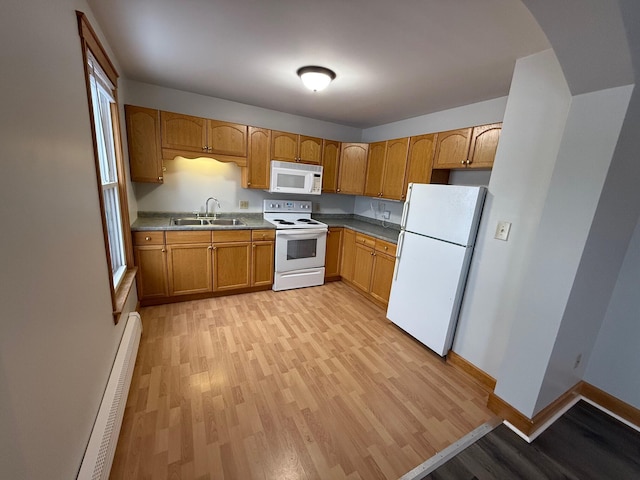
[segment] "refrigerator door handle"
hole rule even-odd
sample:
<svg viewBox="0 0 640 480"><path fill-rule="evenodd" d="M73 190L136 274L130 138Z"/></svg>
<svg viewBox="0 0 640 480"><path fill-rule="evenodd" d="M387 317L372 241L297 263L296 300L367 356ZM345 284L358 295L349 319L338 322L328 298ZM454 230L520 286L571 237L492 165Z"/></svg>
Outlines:
<svg viewBox="0 0 640 480"><path fill-rule="evenodd" d="M397 275L398 275L400 259L404 242L404 238L405 232L401 230L398 241L398 245L396 255L396 259L394 269L394 274L393 276L394 280L397 280Z"/></svg>
<svg viewBox="0 0 640 480"><path fill-rule="evenodd" d="M403 230L405 229L411 196L413 186L413 182L408 185L406 201L403 206L403 210L400 224L400 228Z"/></svg>

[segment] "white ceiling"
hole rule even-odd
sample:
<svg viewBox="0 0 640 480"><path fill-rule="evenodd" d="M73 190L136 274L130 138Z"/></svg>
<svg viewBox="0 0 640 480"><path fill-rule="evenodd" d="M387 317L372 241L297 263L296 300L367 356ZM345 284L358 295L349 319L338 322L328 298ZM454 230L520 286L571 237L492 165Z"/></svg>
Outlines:
<svg viewBox="0 0 640 480"><path fill-rule="evenodd" d="M517 0L147 0L88 0L126 78L351 126L364 128L507 95L516 59L549 48L546 37L526 7ZM320 65L333 69L338 76L325 91L315 93L305 90L295 72L304 65Z"/></svg>

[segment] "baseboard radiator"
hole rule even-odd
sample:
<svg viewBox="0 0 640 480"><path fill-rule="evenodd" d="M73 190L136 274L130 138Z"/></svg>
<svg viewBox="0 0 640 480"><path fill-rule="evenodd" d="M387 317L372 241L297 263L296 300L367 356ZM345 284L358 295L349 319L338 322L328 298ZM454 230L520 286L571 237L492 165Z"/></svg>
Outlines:
<svg viewBox="0 0 640 480"><path fill-rule="evenodd" d="M124 332L112 369L102 401L81 466L77 480L107 480L109 476L122 423L128 393L132 377L142 330L141 316L136 312L131 312L128 317Z"/></svg>

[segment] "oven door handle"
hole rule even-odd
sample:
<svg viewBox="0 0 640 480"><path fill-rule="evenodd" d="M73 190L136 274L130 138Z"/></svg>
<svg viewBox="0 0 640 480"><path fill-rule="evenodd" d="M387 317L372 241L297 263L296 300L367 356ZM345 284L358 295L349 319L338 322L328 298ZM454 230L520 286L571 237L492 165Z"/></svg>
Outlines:
<svg viewBox="0 0 640 480"><path fill-rule="evenodd" d="M308 236L308 238L316 238L319 236L326 235L328 229L319 229L306 228L302 229L296 229L276 230L276 238L285 238L289 237L291 238L295 238L303 236Z"/></svg>

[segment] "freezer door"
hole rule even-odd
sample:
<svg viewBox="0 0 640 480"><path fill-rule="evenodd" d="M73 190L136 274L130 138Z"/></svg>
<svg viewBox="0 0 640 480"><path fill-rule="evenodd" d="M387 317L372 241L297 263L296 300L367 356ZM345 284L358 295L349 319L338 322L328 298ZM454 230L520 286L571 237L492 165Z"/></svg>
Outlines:
<svg viewBox="0 0 640 480"><path fill-rule="evenodd" d="M405 232L399 244L395 275L393 281L387 313L387 318L438 354L444 357L451 347L471 256L471 248L463 247L407 232Z"/></svg>
<svg viewBox="0 0 640 480"><path fill-rule="evenodd" d="M403 229L409 231L443 240L460 245L470 245L474 244L486 192L486 187L430 184L410 184L405 212Z"/></svg>

